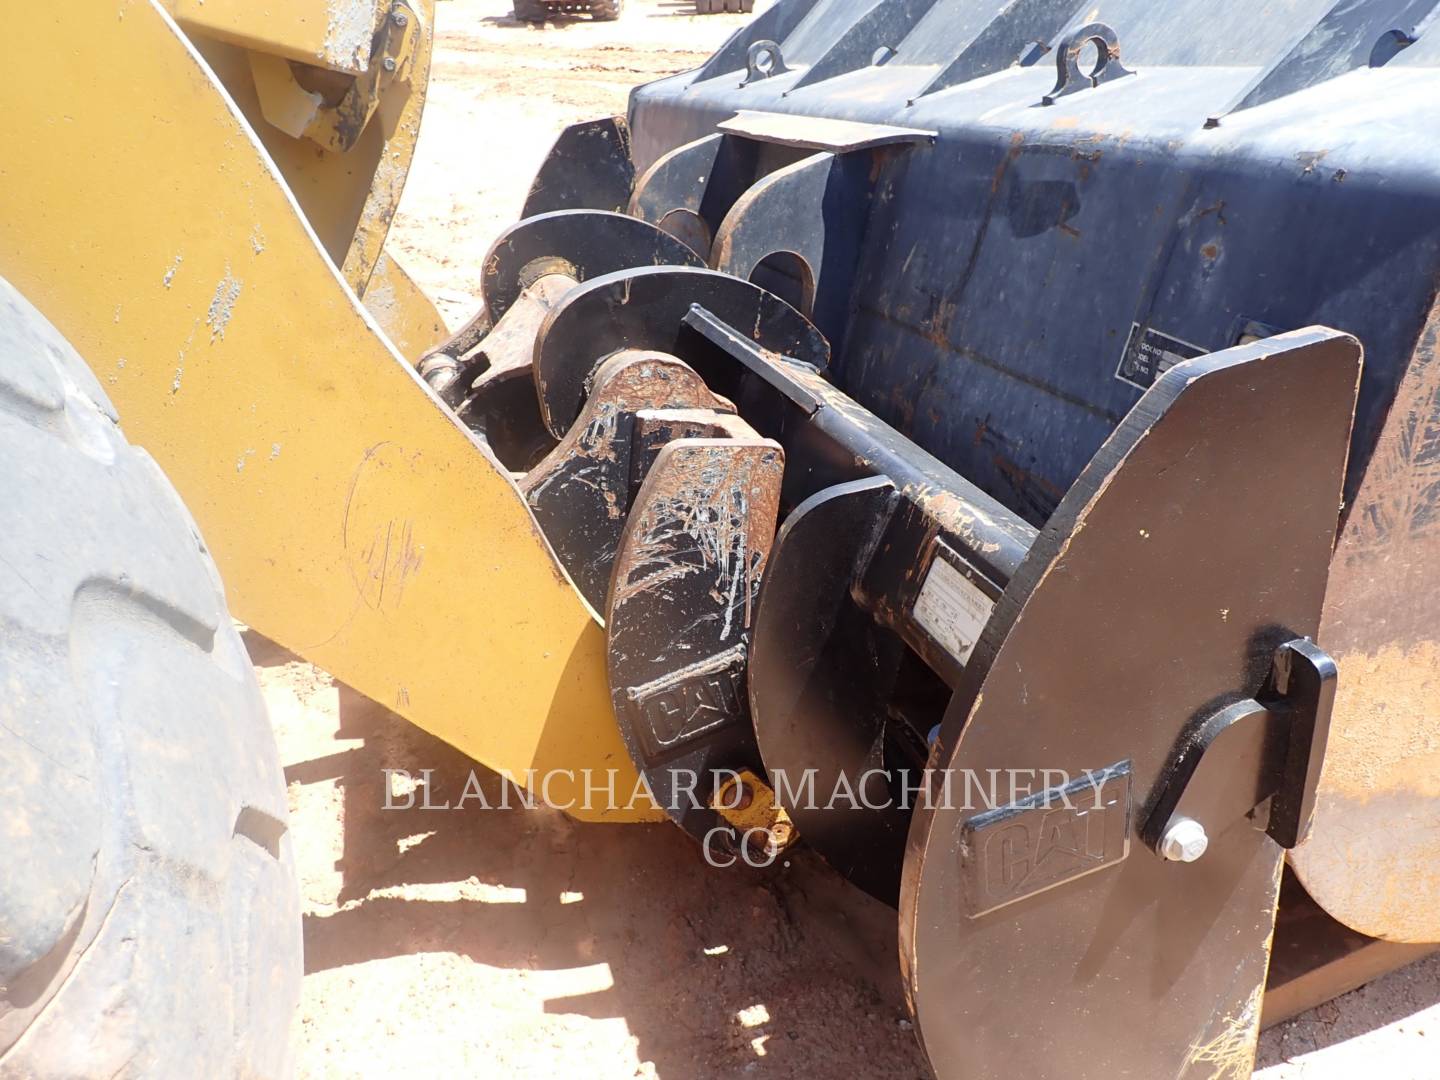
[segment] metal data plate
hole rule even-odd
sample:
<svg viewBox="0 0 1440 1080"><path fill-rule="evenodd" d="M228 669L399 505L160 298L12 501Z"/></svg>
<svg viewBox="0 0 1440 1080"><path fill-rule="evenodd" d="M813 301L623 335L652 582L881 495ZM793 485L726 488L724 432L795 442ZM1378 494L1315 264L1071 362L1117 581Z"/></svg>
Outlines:
<svg viewBox="0 0 1440 1080"><path fill-rule="evenodd" d="M966 664L998 601L1001 590L978 573L947 545L937 539L934 555L912 610L915 622L961 665Z"/></svg>

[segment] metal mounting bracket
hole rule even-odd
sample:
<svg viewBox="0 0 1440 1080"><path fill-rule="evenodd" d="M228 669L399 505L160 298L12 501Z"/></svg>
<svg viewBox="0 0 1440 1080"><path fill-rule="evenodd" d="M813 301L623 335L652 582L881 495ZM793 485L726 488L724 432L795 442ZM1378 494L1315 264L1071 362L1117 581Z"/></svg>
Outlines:
<svg viewBox="0 0 1440 1080"><path fill-rule="evenodd" d="M355 146L378 108L383 93L393 81L408 81L420 28L419 16L410 5L401 0L390 7L375 34L366 71L355 77L341 99L335 105L327 105L322 94L306 89L297 81L289 59L252 50L248 56L262 112L268 122L294 138L307 138L328 151L346 153Z"/></svg>
<svg viewBox="0 0 1440 1080"><path fill-rule="evenodd" d="M1115 30L1107 24L1096 22L1077 29L1066 38L1056 53L1058 78L1055 87L1043 99L1042 103L1047 106L1055 104L1059 98L1121 78L1136 74L1120 62L1120 45ZM1092 43L1097 47L1096 64L1088 73L1082 70L1079 59L1084 48Z"/></svg>
<svg viewBox="0 0 1440 1080"><path fill-rule="evenodd" d="M1282 848L1293 848L1307 835L1326 745L1337 680L1336 662L1306 638L1296 638L1277 648L1265 686L1257 696L1226 705L1198 721L1185 733L1142 832L1145 843L1164 857L1164 838L1182 821L1195 822L1212 836L1269 801L1268 814L1257 815L1257 822Z"/></svg>

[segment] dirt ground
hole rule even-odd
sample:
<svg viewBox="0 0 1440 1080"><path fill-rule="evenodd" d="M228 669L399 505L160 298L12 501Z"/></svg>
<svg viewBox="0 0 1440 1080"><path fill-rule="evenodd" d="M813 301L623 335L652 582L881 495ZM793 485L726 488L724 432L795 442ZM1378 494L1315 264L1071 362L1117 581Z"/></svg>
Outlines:
<svg viewBox="0 0 1440 1080"><path fill-rule="evenodd" d="M511 1078L864 1078L929 1076L906 1017L895 960L894 913L855 893L803 852L770 872L715 871L680 832L668 826L584 826L544 810L385 808L385 769L432 770L432 802L457 799L474 765L463 756L256 635L247 637L271 709L286 769L305 914L306 978L297 1035L299 1077L410 1075ZM480 262L492 238L516 217L532 175L557 131L570 122L623 111L631 85L699 64L746 17L689 15L682 0L629 0L624 18L613 25L574 21L538 29L514 23L504 0L440 0L435 65L418 155L389 243L453 326L471 316L478 297ZM1261 1078L1440 1077L1440 958L1432 958L1264 1034L1260 1054ZM481 769L487 800L499 803L501 782Z"/></svg>
<svg viewBox="0 0 1440 1080"><path fill-rule="evenodd" d="M539 28L513 21L508 0L439 0L434 66L417 155L388 242L453 328L470 316L478 299L480 262L497 233L517 219L531 180L559 130L567 124L625 112L631 87L698 66L751 16L737 15L693 16L693 0L628 0L621 20L607 24L577 18ZM764 11L770 0L757 0L756 12Z"/></svg>
<svg viewBox="0 0 1440 1080"><path fill-rule="evenodd" d="M306 971L298 1034L300 1077L390 1076L422 1065L425 1075L530 1078L926 1077L905 1013L894 956L894 914L841 883L812 858L800 854L772 874L708 868L695 845L672 826L583 826L547 810L500 809L500 778L477 769L489 809L441 810L386 809L386 769L431 770L431 804L455 803L475 766L456 751L253 634L248 639L281 745L290 793L293 835L302 882Z"/></svg>

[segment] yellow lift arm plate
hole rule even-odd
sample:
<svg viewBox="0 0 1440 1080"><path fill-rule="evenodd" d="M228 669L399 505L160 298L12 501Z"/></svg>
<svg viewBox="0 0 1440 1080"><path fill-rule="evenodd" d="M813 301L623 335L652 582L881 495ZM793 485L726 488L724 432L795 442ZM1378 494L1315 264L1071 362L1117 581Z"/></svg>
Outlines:
<svg viewBox="0 0 1440 1080"><path fill-rule="evenodd" d="M638 782L610 712L602 631L561 570L507 474L426 389L341 280L253 132L189 42L155 0L118 1L82 0L34 9L27 40L0 95L7 147L0 179L0 271L41 309L89 360L119 408L125 428L164 466L196 517L226 579L233 608L247 623L486 764L513 776L560 769L547 794L557 803L583 799L585 770L598 785L612 768L622 802ZM652 808L610 811L602 794L588 811L578 803L568 812L582 819L652 819Z"/></svg>

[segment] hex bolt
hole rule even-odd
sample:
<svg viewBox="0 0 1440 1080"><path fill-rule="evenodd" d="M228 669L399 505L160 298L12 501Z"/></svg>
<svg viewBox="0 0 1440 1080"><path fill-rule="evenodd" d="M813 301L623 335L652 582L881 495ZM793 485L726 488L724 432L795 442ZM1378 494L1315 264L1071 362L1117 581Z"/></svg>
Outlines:
<svg viewBox="0 0 1440 1080"><path fill-rule="evenodd" d="M766 854L772 856L776 855L788 845L792 837L792 826L783 820L773 823L769 830L770 836L766 846Z"/></svg>
<svg viewBox="0 0 1440 1080"><path fill-rule="evenodd" d="M1196 861L1204 854L1208 846L1208 837L1201 823L1188 817L1180 817L1169 824L1162 836L1158 852L1167 860L1187 863Z"/></svg>
<svg viewBox="0 0 1440 1080"><path fill-rule="evenodd" d="M753 793L743 780L736 780L716 790L712 798L712 806L718 810L740 811L748 808L753 801Z"/></svg>
<svg viewBox="0 0 1440 1080"><path fill-rule="evenodd" d="M397 66L396 60L392 57L385 57L382 64L385 71L389 72L393 72L396 70Z"/></svg>
<svg viewBox="0 0 1440 1080"><path fill-rule="evenodd" d="M391 16L393 24L399 27L403 27L407 25L408 21L407 15L402 11L395 11Z"/></svg>

